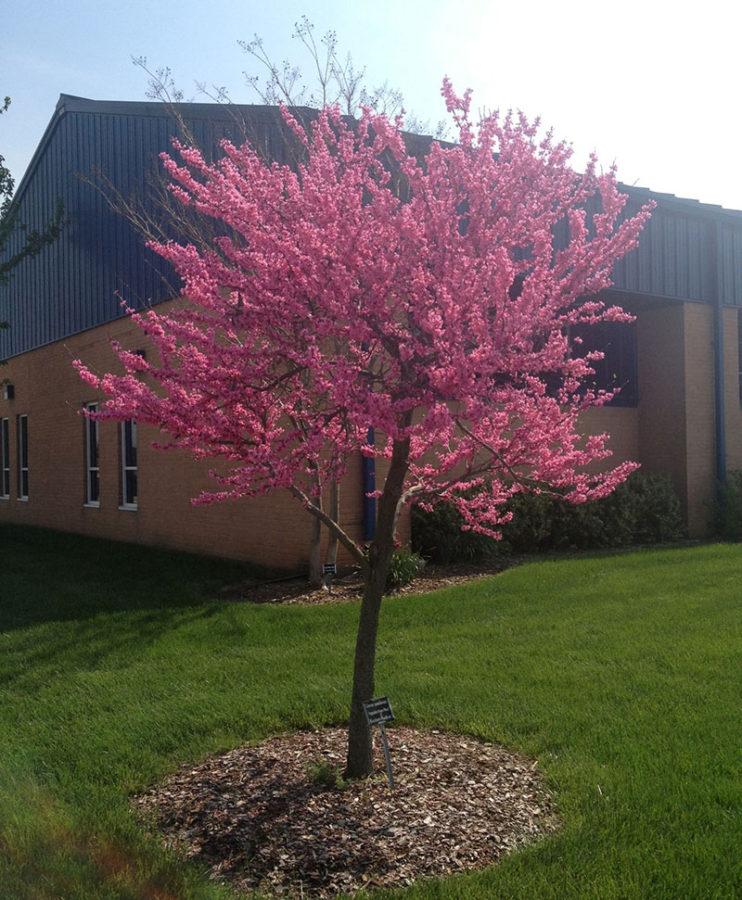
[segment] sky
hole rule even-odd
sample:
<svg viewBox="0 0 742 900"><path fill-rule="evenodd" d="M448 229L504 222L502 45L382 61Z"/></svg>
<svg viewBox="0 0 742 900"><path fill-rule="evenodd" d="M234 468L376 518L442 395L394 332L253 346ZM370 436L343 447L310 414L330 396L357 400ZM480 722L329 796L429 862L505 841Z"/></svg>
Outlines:
<svg viewBox="0 0 742 900"><path fill-rule="evenodd" d="M448 74L457 89L473 88L475 107L521 108L531 117L538 115L574 146L576 167L594 149L605 167L616 161L621 181L742 210L740 69L739 51L742 4L709 0L703 3L657 0L527 2L471 0L312 0L277 2L249 0L63 0L26 0L22 5L0 0L0 10L6 6L0 38L0 96L11 95L12 108L0 118L0 150L18 183L63 92L95 99L144 100L147 88L147 76L131 63L132 56L146 56L150 66L169 66L186 95L200 100L195 82L226 86L235 102L258 102L244 80L244 70L256 71L237 43L259 34L272 58L306 66L308 61L292 34L294 23L305 13L320 34L334 28L342 49L366 67L369 83L387 82L404 93L406 107L420 118L436 122L445 116L440 94L441 79Z"/></svg>

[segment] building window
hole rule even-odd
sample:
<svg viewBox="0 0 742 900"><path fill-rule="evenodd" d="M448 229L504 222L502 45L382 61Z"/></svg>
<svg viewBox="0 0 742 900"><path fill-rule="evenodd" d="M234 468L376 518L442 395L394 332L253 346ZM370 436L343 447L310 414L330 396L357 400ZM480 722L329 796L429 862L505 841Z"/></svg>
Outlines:
<svg viewBox="0 0 742 900"><path fill-rule="evenodd" d="M28 500L29 494L28 440L28 415L18 415L17 420L18 450L18 498L21 500Z"/></svg>
<svg viewBox="0 0 742 900"><path fill-rule="evenodd" d="M99 455L99 420L85 417L86 482L85 505L97 508L100 504ZM99 410L97 403L88 403L85 408L88 413L95 413Z"/></svg>
<svg viewBox="0 0 742 900"><path fill-rule="evenodd" d="M120 427L121 437L121 501L121 508L126 509L137 509L138 503L138 477L137 454L137 423L133 420L128 420L121 423Z"/></svg>
<svg viewBox="0 0 742 900"><path fill-rule="evenodd" d="M738 310L737 316L738 332L738 387L740 404L742 407L742 310Z"/></svg>
<svg viewBox="0 0 742 900"><path fill-rule="evenodd" d="M583 341L575 347L575 355L582 356L591 351L601 351L604 355L603 359L590 363L596 374L586 381L587 386L595 389L610 390L621 388L620 392L611 400L609 405L623 407L636 407L638 403L638 385L635 323L614 323L604 322L596 325L582 326L572 329L572 334L578 335Z"/></svg>
<svg viewBox="0 0 742 900"><path fill-rule="evenodd" d="M5 499L10 499L10 443L9 418L2 418L0 421L0 498Z"/></svg>

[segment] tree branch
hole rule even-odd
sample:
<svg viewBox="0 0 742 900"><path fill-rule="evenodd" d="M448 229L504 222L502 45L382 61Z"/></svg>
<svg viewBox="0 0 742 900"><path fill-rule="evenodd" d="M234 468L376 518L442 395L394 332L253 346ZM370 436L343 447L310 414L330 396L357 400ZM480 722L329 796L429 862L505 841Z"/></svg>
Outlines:
<svg viewBox="0 0 742 900"><path fill-rule="evenodd" d="M290 491L296 498L300 500L308 512L320 520L340 541L357 561L365 572L368 568L368 561L363 550L347 533L341 526L314 503L305 492L295 486L291 486Z"/></svg>
<svg viewBox="0 0 742 900"><path fill-rule="evenodd" d="M519 475L507 461L503 458L502 454L488 443L475 435L457 418L456 423L461 430L476 443L491 453L492 455L508 473L512 479L514 483L527 487L539 486L535 480Z"/></svg>

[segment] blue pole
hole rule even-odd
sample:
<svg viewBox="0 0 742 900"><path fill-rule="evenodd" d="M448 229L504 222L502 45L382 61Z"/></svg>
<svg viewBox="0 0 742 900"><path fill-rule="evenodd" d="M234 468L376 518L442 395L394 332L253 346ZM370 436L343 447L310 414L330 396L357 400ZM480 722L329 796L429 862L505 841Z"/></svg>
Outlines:
<svg viewBox="0 0 742 900"><path fill-rule="evenodd" d="M362 480L363 502L363 535L366 542L372 541L375 537L376 525L376 499L367 495L374 491L376 486L375 473L375 458L362 456ZM375 442L374 428L369 428L367 438L368 446L374 446Z"/></svg>

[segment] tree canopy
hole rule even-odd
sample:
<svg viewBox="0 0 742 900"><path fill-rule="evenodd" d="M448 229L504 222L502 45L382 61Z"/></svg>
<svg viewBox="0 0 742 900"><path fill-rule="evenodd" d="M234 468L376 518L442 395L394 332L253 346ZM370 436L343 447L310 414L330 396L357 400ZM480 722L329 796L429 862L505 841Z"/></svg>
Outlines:
<svg viewBox="0 0 742 900"><path fill-rule="evenodd" d="M254 146L223 143L224 158L209 164L198 149L179 143L162 158L177 202L223 228L208 248L173 241L151 244L181 275L186 304L171 311L133 315L158 352L151 359L117 348L125 374L96 374L77 361L82 377L109 398L100 416L149 422L167 434L165 446L185 448L200 458L226 458L231 471L212 474L219 487L194 501L205 503L287 489L337 536L367 574L354 673L348 772L358 776L370 771L370 740L361 705L372 696L376 627L399 514L404 503L454 502L468 527L497 537L512 496L523 491L551 491L576 504L607 495L637 467L629 461L608 468L608 435L582 436L577 421L583 410L606 403L614 394L587 386L597 354L575 355L569 328L632 318L598 296L610 285L613 264L634 246L651 206L627 219L613 169L601 174L593 157L582 174L570 167L571 149L521 114L490 112L472 120L470 92L459 97L446 80L442 92L458 137L454 145L432 142L413 154L407 145L401 122L364 107L357 122L348 121L337 107L324 107L309 124L283 112L299 151L296 165L269 164ZM313 485L340 478L351 455L359 453L385 459L388 473L379 491L377 537L364 548L313 500ZM375 445L368 444L369 426L377 433ZM568 233L561 245L554 239L560 229ZM587 211L597 194L598 212Z"/></svg>

